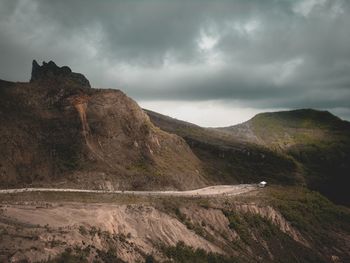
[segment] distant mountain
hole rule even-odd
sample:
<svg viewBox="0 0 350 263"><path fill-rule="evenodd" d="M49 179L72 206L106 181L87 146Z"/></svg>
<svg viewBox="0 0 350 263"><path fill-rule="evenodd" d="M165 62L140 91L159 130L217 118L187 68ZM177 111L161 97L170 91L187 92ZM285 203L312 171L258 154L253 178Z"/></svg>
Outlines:
<svg viewBox="0 0 350 263"><path fill-rule="evenodd" d="M258 114L250 120L241 124L223 128L203 128L187 123L172 119L150 111L146 111L154 124L165 130L184 137L198 157L207 165L212 177L229 182L235 180L244 182L263 179L273 183L286 184L305 184L311 188L319 191L335 201L346 204L350 204L350 197L347 193L350 182L350 123L342 120L326 111L319 111L311 109L302 109L289 111Z"/></svg>
<svg viewBox="0 0 350 263"><path fill-rule="evenodd" d="M32 76L29 83L15 83L0 80L0 188L27 186L52 186L103 189L186 189L204 186L205 181L201 163L181 137L163 131L153 125L148 117L136 103L119 90L108 90L92 89L87 79L81 74L72 72L69 67L59 67L52 61L41 66L33 60Z"/></svg>
<svg viewBox="0 0 350 263"><path fill-rule="evenodd" d="M327 111L321 111L310 109L300 109L296 110L268 113L262 113L257 115L250 120L241 124L223 128L220 128L221 131L225 131L238 138L241 140L253 141L256 143L266 145L277 150L283 150L287 149L293 145L309 143L314 140L333 140L335 135L343 134L346 136L350 129L350 123L342 120Z"/></svg>

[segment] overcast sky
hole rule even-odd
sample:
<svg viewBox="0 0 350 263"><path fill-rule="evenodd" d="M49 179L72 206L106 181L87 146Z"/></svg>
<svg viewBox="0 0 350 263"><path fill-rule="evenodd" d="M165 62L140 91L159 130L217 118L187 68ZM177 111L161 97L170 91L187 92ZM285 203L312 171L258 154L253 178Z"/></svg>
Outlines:
<svg viewBox="0 0 350 263"><path fill-rule="evenodd" d="M28 81L30 77L31 63L34 58L39 62L53 60L60 66L67 65L74 71L83 73L96 88L117 88L122 90L144 107L181 119L205 126L225 126L245 121L259 112L299 108L327 109L344 119L350 120L350 1L346 0L224 0L220 1L198 0L119 1L75 0L43 1L37 0L0 0L0 79Z"/></svg>

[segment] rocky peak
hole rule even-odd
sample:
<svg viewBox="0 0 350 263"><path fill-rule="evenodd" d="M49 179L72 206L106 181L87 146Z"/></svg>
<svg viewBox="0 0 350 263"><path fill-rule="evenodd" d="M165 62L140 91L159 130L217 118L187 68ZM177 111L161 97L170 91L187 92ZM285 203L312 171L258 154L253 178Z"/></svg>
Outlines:
<svg viewBox="0 0 350 263"><path fill-rule="evenodd" d="M69 67L65 66L60 67L56 65L53 61L49 61L48 63L44 61L40 67L36 60L33 60L32 65L32 71L31 78L30 82L40 82L54 80L56 83L65 84L70 87L89 88L91 87L89 81L85 77L85 76L79 73L72 72L72 71Z"/></svg>

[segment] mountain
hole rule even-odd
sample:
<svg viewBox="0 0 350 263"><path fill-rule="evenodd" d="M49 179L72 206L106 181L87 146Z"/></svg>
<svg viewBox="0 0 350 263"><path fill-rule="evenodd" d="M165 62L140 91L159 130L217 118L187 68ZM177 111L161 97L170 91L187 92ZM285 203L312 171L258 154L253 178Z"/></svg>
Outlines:
<svg viewBox="0 0 350 263"><path fill-rule="evenodd" d="M250 120L242 124L221 128L204 128L168 117L151 111L146 111L152 122L160 128L183 137L191 147L193 151L205 164L211 178L229 183L240 182L250 182L260 180L266 180L271 183L305 185L324 194L336 202L349 205L350 199L347 190L350 180L349 176L350 172L350 123L342 120L328 112L305 109L280 112L258 114Z"/></svg>
<svg viewBox="0 0 350 263"><path fill-rule="evenodd" d="M272 184L293 185L305 185L324 194L336 202L346 204L350 202L347 192L350 170L350 124L329 113L309 109L259 114L247 122L233 126L221 128L204 128L142 109L131 99L119 90L92 89L89 82L82 74L75 73L67 66L59 67L52 61L40 65L33 60L31 79L28 83L0 81L0 186L4 188L13 187L58 185L62 187L74 187L94 189L192 189L211 184L255 183L261 180L265 180Z"/></svg>
<svg viewBox="0 0 350 263"><path fill-rule="evenodd" d="M72 187L98 189L187 189L205 186L204 174L201 163L181 137L161 130L153 125L137 103L118 90L93 89L86 78L81 74L72 72L69 67L59 67L52 61L40 65L33 60L31 81L27 83L0 81L0 188L57 185L61 187Z"/></svg>
<svg viewBox="0 0 350 263"><path fill-rule="evenodd" d="M239 263L260 262L350 262L350 212L348 207L336 205L319 193L308 188L316 189L343 203L349 195L344 194L349 170L349 124L326 112L307 110L260 114L245 123L225 128L204 128L140 108L137 103L118 90L94 89L82 74L72 72L70 68L57 66L54 62L39 64L33 60L31 81L26 83L0 81L0 262L182 262L235 262ZM252 183L252 185L217 186L195 191L190 195L148 192L78 191L65 188L138 190L192 189L210 185ZM268 180L268 186L264 188L255 187L259 180ZM8 189L7 188L43 187L52 189ZM214 189L220 189L215 195L206 195ZM236 189L232 195L222 189ZM323 190L337 194L338 199Z"/></svg>

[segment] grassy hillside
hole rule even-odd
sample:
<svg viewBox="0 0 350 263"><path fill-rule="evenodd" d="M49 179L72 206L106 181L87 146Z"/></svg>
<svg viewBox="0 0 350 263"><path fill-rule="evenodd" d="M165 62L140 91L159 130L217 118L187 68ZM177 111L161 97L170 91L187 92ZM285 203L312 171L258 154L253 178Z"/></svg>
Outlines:
<svg viewBox="0 0 350 263"><path fill-rule="evenodd" d="M320 191L335 201L349 205L350 203L350 198L347 192L347 186L350 182L350 123L342 120L326 111L320 111L308 109L259 114L247 122L240 125L238 125L222 129L231 134L235 134L237 139L244 140L248 140L245 134L254 134L257 143L275 151L291 157L303 167L305 179L309 187ZM238 133L244 126L247 132L242 133Z"/></svg>
<svg viewBox="0 0 350 263"><path fill-rule="evenodd" d="M210 180L219 183L251 183L263 180L267 180L272 183L295 184L303 184L302 172L297 164L292 158L253 142L240 140L228 133L223 132L217 129L203 128L193 124L177 120L151 111L145 110L154 124L164 130L182 136L190 146L192 150L205 165L205 170Z"/></svg>
<svg viewBox="0 0 350 263"><path fill-rule="evenodd" d="M220 181L230 182L231 179L241 182L264 179L273 183L288 184L306 184L312 189L318 190L336 202L349 205L350 197L347 193L347 187L350 183L350 127L350 123L342 120L328 112L308 109L290 111L258 114L250 120L241 124L224 128L210 129L179 121L153 112L146 111L154 124L170 132L176 133L186 139L189 144L200 159L205 162L210 175Z"/></svg>

